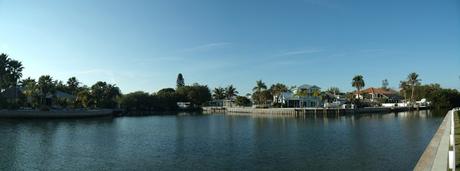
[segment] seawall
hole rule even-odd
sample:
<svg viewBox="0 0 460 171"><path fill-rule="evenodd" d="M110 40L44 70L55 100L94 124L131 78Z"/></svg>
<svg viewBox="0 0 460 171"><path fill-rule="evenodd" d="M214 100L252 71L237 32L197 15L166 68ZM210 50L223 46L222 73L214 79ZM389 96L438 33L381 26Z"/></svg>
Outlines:
<svg viewBox="0 0 460 171"><path fill-rule="evenodd" d="M455 150L456 150L455 146L454 129L455 129L453 119L454 121L454 112L460 111L459 107L448 112L442 122L435 134L423 153L415 167L414 170L419 171L427 171L450 170L455 170L455 154Z"/></svg>
<svg viewBox="0 0 460 171"><path fill-rule="evenodd" d="M97 117L112 116L114 115L114 111L110 109L100 109L96 110L63 110L49 111L27 110L0 110L0 118L76 118Z"/></svg>
<svg viewBox="0 0 460 171"><path fill-rule="evenodd" d="M288 115L295 115L318 114L348 114L371 113L385 113L394 112L407 111L412 109L408 107L391 107L393 108L385 107L373 107L353 109L331 108L263 108L241 107L203 107L203 111L208 112L218 112L241 113L246 113L265 114ZM418 108L421 109L426 109L424 108Z"/></svg>

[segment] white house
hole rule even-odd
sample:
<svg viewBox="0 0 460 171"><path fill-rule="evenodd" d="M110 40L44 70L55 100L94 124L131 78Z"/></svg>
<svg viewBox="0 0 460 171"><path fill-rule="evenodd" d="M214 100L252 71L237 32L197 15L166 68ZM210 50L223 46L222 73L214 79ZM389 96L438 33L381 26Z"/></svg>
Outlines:
<svg viewBox="0 0 460 171"><path fill-rule="evenodd" d="M284 92L277 96L274 96L273 102L281 104L286 107L294 107L298 108L305 107L318 107L322 105L321 98L317 96L315 96L315 92L320 92L320 87L313 85L312 85L305 84L300 86L293 92Z"/></svg>

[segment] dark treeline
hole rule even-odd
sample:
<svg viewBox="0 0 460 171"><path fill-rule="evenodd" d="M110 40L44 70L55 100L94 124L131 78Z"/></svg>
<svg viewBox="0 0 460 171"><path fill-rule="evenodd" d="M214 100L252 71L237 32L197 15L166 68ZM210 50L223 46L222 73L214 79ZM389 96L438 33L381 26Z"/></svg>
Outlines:
<svg viewBox="0 0 460 171"><path fill-rule="evenodd" d="M22 72L24 68L21 62L10 58L5 54L0 54L0 108L5 109L31 108L35 109L48 110L54 108L118 108L130 113L140 113L162 111L197 110L202 106L213 100L213 102L221 102L230 101L237 106L250 106L254 104L262 106L281 107L283 106L272 101L274 97L279 95L284 92L294 92L295 86L288 87L287 85L280 83L273 84L269 87L261 80L257 81L252 93L245 96L238 96L238 92L232 84L225 88L219 87L213 89L212 94L208 86L198 84L186 85L182 74L178 75L175 88L165 88L153 93L139 91L123 95L118 87L114 84L99 81L90 86L83 85L74 77L69 78L66 82L54 79L48 75L40 76L37 80L30 78L22 79ZM421 81L416 73L412 73L408 75L407 80L401 81L399 94L407 101L412 102L425 98L432 103L434 107L441 108L460 106L460 93L454 89L447 89L443 88L438 84L433 84L421 85ZM353 97L354 92L345 93L341 92L337 87L332 87L324 91L313 92L311 96L315 96L326 102L333 101L330 94L337 95L345 95L349 97L349 101L353 103L357 101ZM363 76L357 75L352 79L352 85L358 92L364 88L365 84ZM296 91L294 95L301 96L305 96L307 92ZM388 85L388 81L384 80L382 85L385 89Z"/></svg>
<svg viewBox="0 0 460 171"><path fill-rule="evenodd" d="M0 108L5 109L12 109L27 108L45 110L49 110L54 108L65 109L83 109L102 108L121 108L128 112L144 112L163 111L192 110L197 109L206 102L211 101L211 94L209 88L204 85L195 84L191 85L185 85L183 76L179 73L176 89L170 88L165 88L155 93L136 92L123 95L120 90L115 84L111 84L101 81L96 82L94 85L88 86L84 85L74 77L69 78L66 82L54 79L48 75L40 76L37 80L29 77L21 80L22 76L23 67L21 62L10 58L5 54L0 54Z"/></svg>
<svg viewBox="0 0 460 171"><path fill-rule="evenodd" d="M53 79L50 75L45 75L41 76L36 80L32 78L21 79L23 68L22 63L10 58L5 54L0 54L0 91L1 95L0 102L0 107L4 109L32 108L35 109L48 110L51 108L113 108L117 107L117 102L121 96L120 89L115 85L100 81L89 87L85 85L83 85L74 77L69 78L65 83L62 81Z"/></svg>
<svg viewBox="0 0 460 171"><path fill-rule="evenodd" d="M432 107L437 108L449 108L456 107L460 106L460 92L455 89L442 88L439 84L428 84L422 85L418 74L414 72L415 73L410 73L407 77L407 79L400 82L400 94L408 101L412 102L420 100L425 98L432 103Z"/></svg>
<svg viewBox="0 0 460 171"><path fill-rule="evenodd" d="M39 77L38 81L29 77L19 82L19 87L23 92L18 92L19 98L15 101L9 101L9 103L19 105L18 107L25 107L36 108L40 107L42 110L54 106L59 106L59 108L116 108L118 99L122 96L120 90L116 85L100 81L89 87L81 84L75 77L70 77L66 83L58 80L54 80L50 75L46 75Z"/></svg>
<svg viewBox="0 0 460 171"><path fill-rule="evenodd" d="M422 85L414 87L414 99L419 100L423 98L425 98L433 103L432 106L438 108L450 108L460 106L460 93L455 89L449 89L443 88L438 84L425 84L427 85ZM407 90L401 90L402 95L403 94L411 94L411 90L409 89L405 89Z"/></svg>
<svg viewBox="0 0 460 171"><path fill-rule="evenodd" d="M162 89L155 93L150 94L146 92L139 91L131 93L124 95L121 99L121 107L129 114L137 114L145 112L170 111L186 110L187 111L195 110L199 110L202 105L211 100L211 94L209 88L204 85L194 84L189 86L187 85L179 85L176 89L170 88L166 88ZM185 106L179 106L178 104L183 103Z"/></svg>

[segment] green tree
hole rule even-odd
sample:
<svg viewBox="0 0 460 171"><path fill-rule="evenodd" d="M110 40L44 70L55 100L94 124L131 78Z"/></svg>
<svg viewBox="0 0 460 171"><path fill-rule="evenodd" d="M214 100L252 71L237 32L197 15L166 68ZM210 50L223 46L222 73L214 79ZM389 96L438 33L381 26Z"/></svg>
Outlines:
<svg viewBox="0 0 460 171"><path fill-rule="evenodd" d="M14 87L15 93L15 103L17 103L18 94L17 87L19 79L22 77L22 72L24 68L21 62L9 58L7 54L2 53L1 55L0 53L0 90L4 90L11 87Z"/></svg>
<svg viewBox="0 0 460 171"><path fill-rule="evenodd" d="M23 91L22 91L26 98L26 100L25 104L27 104L27 106L34 107L34 108L38 106L39 96L40 91L39 91L37 83L35 80L29 77L25 79L20 81L20 86L22 87Z"/></svg>
<svg viewBox="0 0 460 171"><path fill-rule="evenodd" d="M404 100L407 100L407 91L409 88L409 86L408 86L406 81L400 81L400 85L399 86L401 95L402 93L404 97Z"/></svg>
<svg viewBox="0 0 460 171"><path fill-rule="evenodd" d="M297 96L303 97L308 95L308 90L306 89L298 89L295 94Z"/></svg>
<svg viewBox="0 0 460 171"><path fill-rule="evenodd" d="M319 89L315 89L312 94L313 96L319 98L320 102L323 98L321 96L321 91ZM320 106L319 105L319 103L316 103L316 107Z"/></svg>
<svg viewBox="0 0 460 171"><path fill-rule="evenodd" d="M185 86L179 87L176 91L176 92L181 100L187 101L192 103L193 105L200 106L207 102L211 100L211 93L208 87L204 85L194 84L191 86Z"/></svg>
<svg viewBox="0 0 460 171"><path fill-rule="evenodd" d="M289 89L285 84L279 83L275 83L277 84L273 84L270 88L269 91L270 89L271 94L275 96L279 96L280 94L284 92L288 92L289 90Z"/></svg>
<svg viewBox="0 0 460 171"><path fill-rule="evenodd" d="M149 111L149 112L154 110L155 103L154 96L152 96L145 92L139 91L131 93L124 95L121 99L121 104L122 108L129 112L130 111Z"/></svg>
<svg viewBox="0 0 460 171"><path fill-rule="evenodd" d="M78 92L79 86L80 86L80 82L78 81L76 77L72 77L68 79L67 84L68 85L66 85L69 92L71 94L75 96Z"/></svg>
<svg viewBox="0 0 460 171"><path fill-rule="evenodd" d="M10 80L10 85L11 83L13 87L14 85L15 93L15 101L17 101L18 96L17 85L18 81L22 76L22 72L24 68L21 62L14 60L10 60L8 66L9 66L8 69Z"/></svg>
<svg viewBox="0 0 460 171"><path fill-rule="evenodd" d="M235 104L238 106L250 106L251 104L250 98L249 100L247 97L241 96L237 96L235 100Z"/></svg>
<svg viewBox="0 0 460 171"><path fill-rule="evenodd" d="M8 56L8 55L3 53L1 54L0 55L0 90L3 90L10 87L11 86L11 82L10 78L11 78L9 71L9 64L11 60Z"/></svg>
<svg viewBox="0 0 460 171"><path fill-rule="evenodd" d="M357 94L359 98L360 96L360 92L361 88L365 87L365 83L362 75L356 75L352 80L352 86L356 88L357 90Z"/></svg>
<svg viewBox="0 0 460 171"><path fill-rule="evenodd" d="M263 91L257 91L252 94L252 98L256 104L267 104L267 101L271 99L272 97L272 93L271 95L270 91L266 90L261 90Z"/></svg>
<svg viewBox="0 0 460 171"><path fill-rule="evenodd" d="M414 94L414 101L424 98L431 102L432 107L437 108L450 108L460 106L460 94L458 90L452 89L447 89L443 88L438 84L429 84L425 85L419 85L414 88L415 93ZM411 90L412 92L410 85L406 88L408 89L407 93L411 93Z"/></svg>
<svg viewBox="0 0 460 171"><path fill-rule="evenodd" d="M269 89L269 90L273 97L274 100L276 98L274 97L279 97L282 93L287 92L289 92L290 91L288 87L284 84L280 83L276 83L276 84L271 85ZM282 107L282 104L277 100L275 100L272 107Z"/></svg>
<svg viewBox="0 0 460 171"><path fill-rule="evenodd" d="M260 92L267 89L267 87L265 83L261 80L257 80L259 81L256 81L256 85L253 89L254 92Z"/></svg>
<svg viewBox="0 0 460 171"><path fill-rule="evenodd" d="M233 85L231 85L225 88L225 94L227 99L230 99L237 95L239 93Z"/></svg>
<svg viewBox="0 0 460 171"><path fill-rule="evenodd" d="M179 72L176 83L177 86L176 87L178 88L186 85L185 84L185 83L183 75L180 73Z"/></svg>
<svg viewBox="0 0 460 171"><path fill-rule="evenodd" d="M325 91L331 94L336 95L340 94L340 89L337 87L331 87L327 90Z"/></svg>
<svg viewBox="0 0 460 171"><path fill-rule="evenodd" d="M90 90L87 88L83 88L77 93L76 98L76 106L80 106L81 107L86 108L90 107L92 103L92 99Z"/></svg>
<svg viewBox="0 0 460 171"><path fill-rule="evenodd" d="M58 80L56 80L52 83L54 83L54 86L57 91L66 92L68 92L68 87L63 83L65 82Z"/></svg>
<svg viewBox="0 0 460 171"><path fill-rule="evenodd" d="M55 84L51 76L47 75L42 75L44 76L39 77L38 84L37 84L40 94L40 102L43 106L45 104L45 100L47 97L48 96L52 96L55 92L56 89Z"/></svg>
<svg viewBox="0 0 460 171"><path fill-rule="evenodd" d="M109 84L105 82L100 81L91 86L91 95L93 98L96 107L108 108L112 108L116 107L118 100L118 99L121 95L121 92L119 88L115 85Z"/></svg>
<svg viewBox="0 0 460 171"><path fill-rule="evenodd" d="M175 94L175 90L172 88L165 88L163 89L162 89L156 93L157 95L162 96L169 96Z"/></svg>
<svg viewBox="0 0 460 171"><path fill-rule="evenodd" d="M420 76L417 73L413 72L414 73L410 73L407 78L407 83L411 88L411 102L413 103L415 102L414 97L415 87L419 85L420 85L420 83L421 79L417 78Z"/></svg>
<svg viewBox="0 0 460 171"><path fill-rule="evenodd" d="M389 83L387 79L383 79L385 80L382 80L382 88L386 90L388 89Z"/></svg>
<svg viewBox="0 0 460 171"><path fill-rule="evenodd" d="M179 100L178 96L177 96L176 92L177 91L172 88L165 88L160 90L156 93L154 93L154 96L157 98L158 102L156 105L157 109L163 111L168 111L175 110L178 108L177 103Z"/></svg>
<svg viewBox="0 0 460 171"><path fill-rule="evenodd" d="M225 89L221 87L217 87L219 88L215 88L213 91L213 95L212 95L214 99L219 100L221 100L225 98L226 96Z"/></svg>
<svg viewBox="0 0 460 171"><path fill-rule="evenodd" d="M266 101L271 98L271 94L270 91L267 90L267 86L266 85L262 80L258 80L257 82L256 80L256 85L253 89L254 93L253 91L252 97L255 103L258 104L266 104Z"/></svg>

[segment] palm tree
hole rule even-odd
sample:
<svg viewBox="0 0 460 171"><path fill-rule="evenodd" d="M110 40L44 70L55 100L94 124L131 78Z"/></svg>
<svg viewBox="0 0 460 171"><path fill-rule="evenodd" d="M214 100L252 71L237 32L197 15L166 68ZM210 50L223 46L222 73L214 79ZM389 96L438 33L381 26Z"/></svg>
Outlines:
<svg viewBox="0 0 460 171"><path fill-rule="evenodd" d="M386 90L388 90L388 88L389 84L388 79L384 79L383 81L382 79L382 88Z"/></svg>
<svg viewBox="0 0 460 171"><path fill-rule="evenodd" d="M318 89L316 89L314 90L312 95L315 97L318 97L320 100L321 102L322 98L321 95L321 91ZM319 103L316 103L316 107L320 106L319 105Z"/></svg>
<svg viewBox="0 0 460 171"><path fill-rule="evenodd" d="M233 85L231 85L226 88L225 89L225 93L228 99L230 99L235 96L240 92L236 91L236 88L233 87Z"/></svg>
<svg viewBox="0 0 460 171"><path fill-rule="evenodd" d="M411 85L411 101L413 104L414 100L414 96L415 86L419 85L421 80L422 79L418 79L418 75L419 76L417 73L413 72L414 73L410 73L407 78L407 83L410 87Z"/></svg>
<svg viewBox="0 0 460 171"><path fill-rule="evenodd" d="M327 90L325 91L334 95L334 96L339 94L340 93L340 89L337 87L331 87Z"/></svg>
<svg viewBox="0 0 460 171"><path fill-rule="evenodd" d="M270 88L271 93L275 96L279 96L280 94L284 92L288 92L289 90L289 88L285 85L281 83L277 83L273 85Z"/></svg>
<svg viewBox="0 0 460 171"><path fill-rule="evenodd" d="M308 90L306 89L298 89L295 93L296 97L297 96L303 97L308 95Z"/></svg>
<svg viewBox="0 0 460 171"><path fill-rule="evenodd" d="M89 105L91 98L91 94L88 88L83 88L85 89L80 90L77 94L76 102L80 104L82 107L87 108Z"/></svg>
<svg viewBox="0 0 460 171"><path fill-rule="evenodd" d="M116 104L118 108L119 106L119 101L122 94L120 89L114 84L108 84L106 92L109 100L112 100L110 101L115 102L115 106ZM116 107L112 105L111 105L111 107Z"/></svg>
<svg viewBox="0 0 460 171"><path fill-rule="evenodd" d="M267 87L265 83L261 80L257 80L259 81L256 81L256 85L253 89L253 91L258 92L260 92L267 89Z"/></svg>
<svg viewBox="0 0 460 171"><path fill-rule="evenodd" d="M15 103L17 100L17 87L18 81L22 76L22 72L24 68L21 62L9 58L7 54L2 53L1 55L0 53L0 90L2 90L13 87L14 85L15 95Z"/></svg>
<svg viewBox="0 0 460 171"><path fill-rule="evenodd" d="M91 87L91 96L93 99L94 104L95 102L96 107L107 108L111 108L115 107L114 105L116 104L118 99L121 95L121 92L119 88L115 85L106 83L106 82L99 81L92 86Z"/></svg>
<svg viewBox="0 0 460 171"><path fill-rule="evenodd" d="M361 88L365 87L365 83L362 75L357 75L353 78L352 82L352 86L356 88L357 89L358 101L360 97L360 92Z"/></svg>
<svg viewBox="0 0 460 171"><path fill-rule="evenodd" d="M80 82L75 78L77 77L72 77L68 79L67 84L68 90L69 90L71 94L75 96L77 93L77 91L79 87Z"/></svg>
<svg viewBox="0 0 460 171"><path fill-rule="evenodd" d="M8 70L10 77L10 83L13 87L14 85L15 93L15 103L17 100L17 85L18 81L22 76L22 72L24 68L21 62L14 60L10 60L8 64Z"/></svg>
<svg viewBox="0 0 460 171"><path fill-rule="evenodd" d="M402 92L404 96L404 100L407 100L407 93L406 93L408 86L406 81L400 81L400 84L399 89L400 87L400 92Z"/></svg>
<svg viewBox="0 0 460 171"><path fill-rule="evenodd" d="M270 91L273 97L272 97L274 101L272 102L277 103L282 103L279 98L280 96L283 92L287 92L290 91L288 87L285 85L281 83L275 83L277 84L273 84L270 88L269 91ZM282 108L282 105L281 106Z"/></svg>
<svg viewBox="0 0 460 171"><path fill-rule="evenodd" d="M8 65L9 64L11 60L8 56L8 55L3 53L1 54L0 55L0 90L1 90L5 89L9 87L9 82L10 82L9 78Z"/></svg>
<svg viewBox="0 0 460 171"><path fill-rule="evenodd" d="M213 91L213 95L212 95L214 99L219 100L220 100L224 99L226 95L225 93L225 89L221 87L217 87L219 88L215 88Z"/></svg>
<svg viewBox="0 0 460 171"><path fill-rule="evenodd" d="M252 98L259 104L265 104L265 103L267 99L266 95L271 93L267 92L269 93L265 92L265 91L267 88L266 84L261 80L257 80L259 81L256 81L256 85L253 89L254 93L251 95L253 96Z"/></svg>
<svg viewBox="0 0 460 171"><path fill-rule="evenodd" d="M54 93L55 89L55 85L51 76L47 75L43 75L45 76L41 76L38 81L38 86L37 84L40 94L41 100L41 104L44 104L44 101L43 101L47 96L50 93Z"/></svg>
<svg viewBox="0 0 460 171"><path fill-rule="evenodd" d="M36 98L39 94L38 85L37 87L37 82L29 77L26 79L22 80L19 82L21 87L22 87L24 95L26 96L28 101L30 101L32 106L35 106L35 96Z"/></svg>

